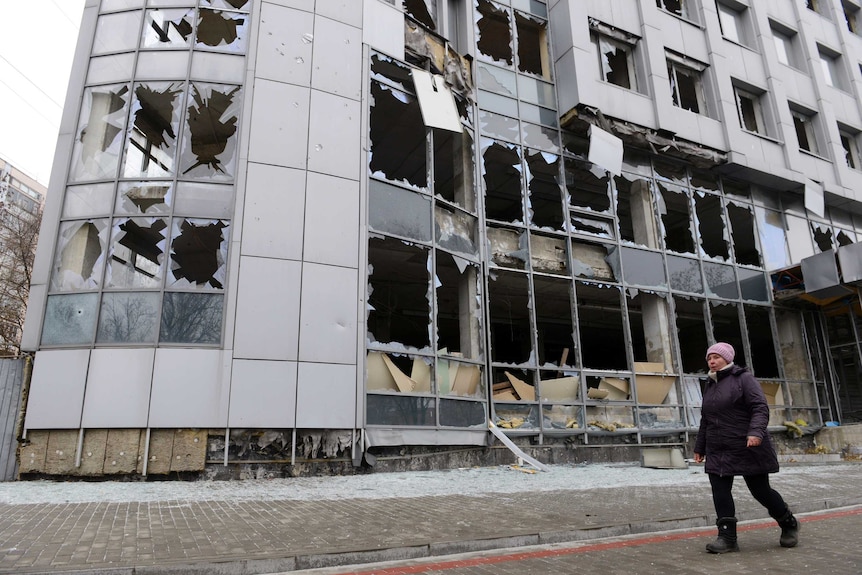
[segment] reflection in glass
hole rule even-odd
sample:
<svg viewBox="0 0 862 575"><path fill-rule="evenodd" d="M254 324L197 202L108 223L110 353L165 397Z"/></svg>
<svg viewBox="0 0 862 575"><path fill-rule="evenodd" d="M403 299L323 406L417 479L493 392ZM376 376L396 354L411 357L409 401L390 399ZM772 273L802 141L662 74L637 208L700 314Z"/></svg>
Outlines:
<svg viewBox="0 0 862 575"><path fill-rule="evenodd" d="M372 179L369 183L369 210L368 214L369 226L374 230L424 242L430 242L432 238L431 233L431 202L429 197L415 193L405 189Z"/></svg>
<svg viewBox="0 0 862 575"><path fill-rule="evenodd" d="M210 294L169 292L164 294L162 306L160 337L160 342L165 343L198 344L218 344L221 339L223 308L223 294Z"/></svg>
<svg viewBox="0 0 862 575"><path fill-rule="evenodd" d="M179 214L225 219L232 216L234 207L233 186L229 185L201 182L177 182L176 199L172 201L170 191L166 196L166 203L175 202L174 213Z"/></svg>
<svg viewBox="0 0 862 575"><path fill-rule="evenodd" d="M486 407L484 403L472 401L461 401L444 399L440 399L439 409L440 413L440 425L448 427L466 427L487 428Z"/></svg>
<svg viewBox="0 0 862 575"><path fill-rule="evenodd" d="M667 254L667 263L671 289L676 291L703 294L703 281L701 276L699 262L695 260Z"/></svg>
<svg viewBox="0 0 862 575"><path fill-rule="evenodd" d="M755 207L755 211L761 244L764 251L764 264L767 270L774 270L783 268L788 266L790 262L785 241L785 229L782 214L777 211L770 210L760 207Z"/></svg>
<svg viewBox="0 0 862 575"><path fill-rule="evenodd" d="M635 249L622 246L619 251L623 272L623 277L626 283L630 285L665 288L667 284L661 253Z"/></svg>
<svg viewBox="0 0 862 575"><path fill-rule="evenodd" d="M51 283L51 289L64 291L94 289L100 285L104 263L104 253L107 242L108 219L63 222L60 227Z"/></svg>
<svg viewBox="0 0 862 575"><path fill-rule="evenodd" d="M730 299L735 299L739 297L734 271L734 267L707 262L704 262L704 272L707 284L707 290L708 294L713 296Z"/></svg>
<svg viewBox="0 0 862 575"><path fill-rule="evenodd" d="M98 305L98 294L94 293L80 294L51 295L47 299L46 309L41 341L41 345L88 345L92 342L95 330Z"/></svg>
<svg viewBox="0 0 862 575"><path fill-rule="evenodd" d="M366 415L368 425L375 425L436 426L436 412L435 399L431 397L369 394L366 397Z"/></svg>
<svg viewBox="0 0 862 575"><path fill-rule="evenodd" d="M121 137L125 124L130 93L127 84L87 88L84 93L83 102L73 153L70 181L76 181L102 179L113 179L116 175L121 142Z"/></svg>
<svg viewBox="0 0 862 575"><path fill-rule="evenodd" d="M741 268L737 268L739 279L742 299L749 301L754 301L768 303L769 301L770 287L767 283L766 276L763 272Z"/></svg>
<svg viewBox="0 0 862 575"><path fill-rule="evenodd" d="M97 335L97 343L155 343L158 326L158 307L160 294L155 292L137 293L117 292L103 293Z"/></svg>

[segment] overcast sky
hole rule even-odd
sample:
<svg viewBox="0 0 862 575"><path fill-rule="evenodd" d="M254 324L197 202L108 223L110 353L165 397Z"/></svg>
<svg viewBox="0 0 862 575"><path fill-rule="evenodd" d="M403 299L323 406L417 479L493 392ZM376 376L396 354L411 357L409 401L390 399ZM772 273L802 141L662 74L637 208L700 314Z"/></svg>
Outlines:
<svg viewBox="0 0 862 575"><path fill-rule="evenodd" d="M0 156L42 184L48 185L69 75L85 0L0 0L0 111L2 118L0 125Z"/></svg>

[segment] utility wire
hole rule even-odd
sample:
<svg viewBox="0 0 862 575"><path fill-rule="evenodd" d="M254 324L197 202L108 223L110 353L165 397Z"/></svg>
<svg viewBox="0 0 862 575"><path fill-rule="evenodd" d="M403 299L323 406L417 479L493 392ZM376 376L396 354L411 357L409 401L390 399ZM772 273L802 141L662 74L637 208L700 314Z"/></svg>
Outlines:
<svg viewBox="0 0 862 575"><path fill-rule="evenodd" d="M16 67L6 58L0 53L0 58L8 64L12 68L22 77L34 87L38 90L44 95L53 103L62 110L63 106L55 101L55 100L40 87L36 84L26 75L22 72ZM15 93L24 99L22 95Z"/></svg>

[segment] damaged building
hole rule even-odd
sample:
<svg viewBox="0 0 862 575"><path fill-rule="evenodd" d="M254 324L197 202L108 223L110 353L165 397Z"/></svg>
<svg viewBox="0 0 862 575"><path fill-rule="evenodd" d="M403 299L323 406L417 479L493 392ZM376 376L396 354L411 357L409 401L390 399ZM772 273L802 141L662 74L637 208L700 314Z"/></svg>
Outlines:
<svg viewBox="0 0 862 575"><path fill-rule="evenodd" d="M22 476L199 475L235 477L495 463L512 459L489 430L501 431L520 448L547 462L631 459L649 445L689 449L698 426L705 349L716 340L733 343L738 363L752 368L770 401L770 427L786 450L804 450L822 427L862 419L862 343L858 284L862 279L862 44L859 0L192 0L87 0L46 205L22 346L35 353L18 464Z"/></svg>

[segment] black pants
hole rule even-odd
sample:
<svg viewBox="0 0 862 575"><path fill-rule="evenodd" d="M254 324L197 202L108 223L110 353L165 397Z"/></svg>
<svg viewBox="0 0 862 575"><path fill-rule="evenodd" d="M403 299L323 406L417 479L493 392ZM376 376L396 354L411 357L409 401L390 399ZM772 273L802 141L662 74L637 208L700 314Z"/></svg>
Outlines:
<svg viewBox="0 0 862 575"><path fill-rule="evenodd" d="M767 509L771 517L779 519L787 512L788 508L781 495L770 486L768 474L742 476L752 496L757 501ZM735 476L720 476L716 474L708 474L712 489L713 501L718 518L735 517L735 505L732 493L732 488Z"/></svg>

